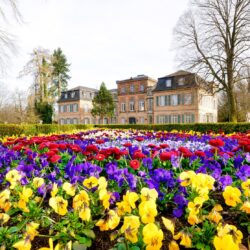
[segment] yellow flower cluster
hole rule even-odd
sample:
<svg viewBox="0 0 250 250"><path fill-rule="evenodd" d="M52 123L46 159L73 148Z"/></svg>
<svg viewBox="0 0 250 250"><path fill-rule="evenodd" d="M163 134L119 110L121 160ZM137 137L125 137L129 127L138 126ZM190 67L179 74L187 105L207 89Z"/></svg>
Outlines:
<svg viewBox="0 0 250 250"><path fill-rule="evenodd" d="M229 250L238 250L240 249L239 244L240 244L243 237L242 233L234 226L232 225L226 224L224 225L219 225L217 228L218 233L217 234L214 239L214 243L213 241L216 250L226 249Z"/></svg>

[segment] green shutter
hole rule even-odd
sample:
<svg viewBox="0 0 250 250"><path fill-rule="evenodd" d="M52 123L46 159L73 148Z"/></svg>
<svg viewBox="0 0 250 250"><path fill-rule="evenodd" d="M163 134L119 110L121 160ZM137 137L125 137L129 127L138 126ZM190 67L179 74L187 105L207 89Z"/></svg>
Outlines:
<svg viewBox="0 0 250 250"><path fill-rule="evenodd" d="M192 123L196 122L195 121L195 116L196 115L192 114Z"/></svg>
<svg viewBox="0 0 250 250"><path fill-rule="evenodd" d="M156 106L159 106L159 97L157 95L156 100Z"/></svg>
<svg viewBox="0 0 250 250"><path fill-rule="evenodd" d="M181 117L182 116L178 115L178 123L181 123Z"/></svg>
<svg viewBox="0 0 250 250"><path fill-rule="evenodd" d="M184 105L184 95L186 94L182 94L181 97L181 104Z"/></svg>
<svg viewBox="0 0 250 250"><path fill-rule="evenodd" d="M181 103L181 96L182 95L178 94L178 105L182 104Z"/></svg>
<svg viewBox="0 0 250 250"><path fill-rule="evenodd" d="M182 123L185 123L185 117L183 113L182 116Z"/></svg>
<svg viewBox="0 0 250 250"><path fill-rule="evenodd" d="M168 99L167 101L168 97L167 99L168 96L166 94L165 99L165 105L163 106L168 106Z"/></svg>

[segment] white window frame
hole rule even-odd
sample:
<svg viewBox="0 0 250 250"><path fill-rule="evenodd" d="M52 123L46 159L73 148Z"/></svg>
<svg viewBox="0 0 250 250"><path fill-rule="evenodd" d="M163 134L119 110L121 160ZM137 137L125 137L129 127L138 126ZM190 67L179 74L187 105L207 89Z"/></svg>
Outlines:
<svg viewBox="0 0 250 250"><path fill-rule="evenodd" d="M173 94L172 96L171 94L171 100L170 103L171 101L171 106L177 106L178 104L178 95L177 94Z"/></svg>
<svg viewBox="0 0 250 250"><path fill-rule="evenodd" d="M129 110L131 111L135 111L135 102L134 101L130 101L129 104Z"/></svg>
<svg viewBox="0 0 250 250"><path fill-rule="evenodd" d="M178 123L178 114L175 114L171 115L171 123L176 124Z"/></svg>
<svg viewBox="0 0 250 250"><path fill-rule="evenodd" d="M126 110L126 103L121 103L121 112L125 112Z"/></svg>
<svg viewBox="0 0 250 250"><path fill-rule="evenodd" d="M144 111L145 109L145 104L144 100L139 100L139 111Z"/></svg>
<svg viewBox="0 0 250 250"><path fill-rule="evenodd" d="M159 106L165 106L165 96L159 96Z"/></svg>
<svg viewBox="0 0 250 250"><path fill-rule="evenodd" d="M190 93L185 93L183 97L183 104L186 105L191 105L192 103L192 94Z"/></svg>
<svg viewBox="0 0 250 250"><path fill-rule="evenodd" d="M185 78L182 77L178 79L178 85L180 86L184 86L185 84Z"/></svg>
<svg viewBox="0 0 250 250"><path fill-rule="evenodd" d="M143 92L144 90L144 85L142 83L140 86L140 92Z"/></svg>
<svg viewBox="0 0 250 250"><path fill-rule="evenodd" d="M171 87L172 85L172 79L166 79L165 83L166 85L166 87Z"/></svg>
<svg viewBox="0 0 250 250"><path fill-rule="evenodd" d="M185 123L192 123L192 114L185 114Z"/></svg>
<svg viewBox="0 0 250 250"><path fill-rule="evenodd" d="M133 93L134 93L134 89L135 90L133 83L131 86L130 84L130 92Z"/></svg>
<svg viewBox="0 0 250 250"><path fill-rule="evenodd" d="M145 119L143 118L145 117L140 117L140 124L144 124Z"/></svg>

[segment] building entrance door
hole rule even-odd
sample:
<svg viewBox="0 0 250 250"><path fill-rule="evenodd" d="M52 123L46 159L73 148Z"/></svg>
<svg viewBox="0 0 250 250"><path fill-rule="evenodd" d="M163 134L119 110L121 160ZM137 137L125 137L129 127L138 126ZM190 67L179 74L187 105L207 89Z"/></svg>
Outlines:
<svg viewBox="0 0 250 250"><path fill-rule="evenodd" d="M129 117L129 124L136 124L136 118L134 117Z"/></svg>

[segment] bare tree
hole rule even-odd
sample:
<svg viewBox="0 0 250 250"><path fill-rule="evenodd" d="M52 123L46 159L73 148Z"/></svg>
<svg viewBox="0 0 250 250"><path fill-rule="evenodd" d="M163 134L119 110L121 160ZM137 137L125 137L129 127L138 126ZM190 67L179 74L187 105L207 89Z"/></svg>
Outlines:
<svg viewBox="0 0 250 250"><path fill-rule="evenodd" d="M15 40L13 35L8 32L4 27L0 26L0 73L3 73L10 56L12 53L16 52ZM13 16L16 21L21 21L21 15L18 9L16 0L0 0L0 20L4 21L5 23L9 21L9 19L13 19ZM8 16L6 16L6 13L10 13L12 18Z"/></svg>
<svg viewBox="0 0 250 250"><path fill-rule="evenodd" d="M229 120L233 122L237 122L237 112L235 94L235 87L238 82L242 80L242 71L249 65L250 57L250 0L192 0L190 9L181 17L174 31L178 50L177 55L178 60L181 60L181 64L187 69L196 72L206 80L214 85L218 91L225 91L228 99L230 119Z"/></svg>

